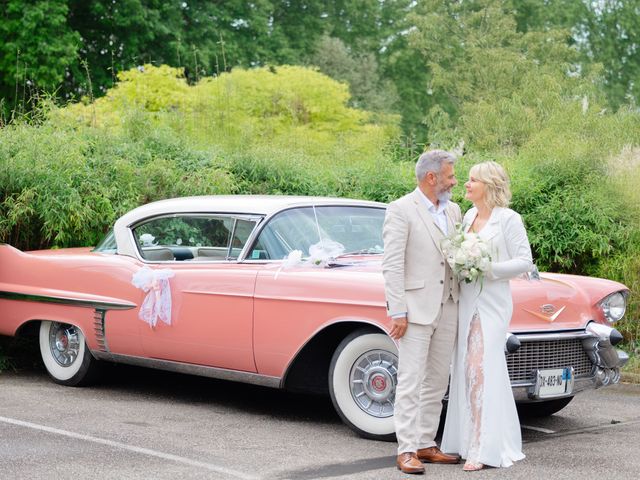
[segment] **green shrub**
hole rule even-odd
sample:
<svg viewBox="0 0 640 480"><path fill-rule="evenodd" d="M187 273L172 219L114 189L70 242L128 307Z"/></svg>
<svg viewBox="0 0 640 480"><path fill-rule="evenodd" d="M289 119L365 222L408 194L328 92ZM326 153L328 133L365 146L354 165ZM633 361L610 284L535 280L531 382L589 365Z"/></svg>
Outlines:
<svg viewBox="0 0 640 480"><path fill-rule="evenodd" d="M146 135L129 136L122 133L99 132L90 127L66 128L62 125L49 122L40 125L14 124L0 130L0 239L22 249L95 245L106 230L120 215L134 207L152 200L176 196L233 192L236 187L230 175L218 166L210 155L194 150L164 129L148 129Z"/></svg>
<svg viewBox="0 0 640 480"><path fill-rule="evenodd" d="M622 332L626 340L630 343L632 348L640 348L640 306L640 247L640 239L637 239L629 244L629 248L613 256L604 259L595 274L600 277L616 279L627 286L631 290L631 295L628 300L628 306L625 318L616 325L616 328Z"/></svg>
<svg viewBox="0 0 640 480"><path fill-rule="evenodd" d="M226 193L324 195L391 201L414 189L413 165L417 152L409 153L399 146L395 118L383 115L376 117L347 107L347 88L309 68L281 67L274 69L237 70L189 87L175 70L149 67L143 72L131 70L107 96L91 104L39 111L37 118L0 128L0 239L22 249L93 245L120 214L149 201L175 196ZM640 114L628 108L609 114L594 104L586 107L582 97L561 96L563 89L555 88L538 104L532 92L464 108L462 122L442 137L468 140L468 151L455 168L462 185L472 164L492 158L505 165L512 179L513 207L524 216L537 265L542 269L606 277L621 281L631 288L628 320L619 323L627 339L637 339L640 231ZM461 185L453 193L464 211L470 207ZM176 98L164 98L175 86Z"/></svg>
<svg viewBox="0 0 640 480"><path fill-rule="evenodd" d="M167 197L223 193L272 193L310 195L339 195L389 199L403 190L403 173L384 156L385 148L397 132L397 118L378 114L375 124L367 112L347 107L348 88L310 68L286 67L239 70L213 78L206 78L194 86L187 85L178 69L148 66L119 74L120 82L103 97L90 104L76 104L60 109L41 110L37 122L19 121L0 130L0 239L22 249L93 245L121 214L143 203Z"/></svg>

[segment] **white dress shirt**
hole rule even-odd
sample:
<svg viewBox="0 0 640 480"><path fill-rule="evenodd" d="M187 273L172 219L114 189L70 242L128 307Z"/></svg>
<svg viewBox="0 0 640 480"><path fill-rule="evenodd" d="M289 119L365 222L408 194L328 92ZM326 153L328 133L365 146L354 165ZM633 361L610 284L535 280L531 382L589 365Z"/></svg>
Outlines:
<svg viewBox="0 0 640 480"><path fill-rule="evenodd" d="M445 212L449 201L440 201L437 207L432 203L426 195L418 188L416 190L419 194L432 217L440 230L446 235L448 234L448 226L447 217Z"/></svg>

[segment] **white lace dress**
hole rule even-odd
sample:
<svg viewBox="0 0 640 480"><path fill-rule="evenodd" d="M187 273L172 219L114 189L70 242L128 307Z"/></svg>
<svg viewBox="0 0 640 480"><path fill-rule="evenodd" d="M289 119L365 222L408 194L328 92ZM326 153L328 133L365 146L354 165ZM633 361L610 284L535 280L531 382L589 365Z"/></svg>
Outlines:
<svg viewBox="0 0 640 480"><path fill-rule="evenodd" d="M506 467L523 458L520 425L510 384L504 351L506 335L513 308L509 279L531 270L532 264L531 252L522 220L518 214L510 209L496 207L479 235L490 244L492 251L492 272L480 283L461 283L459 310L459 325L457 342L452 362L452 372L448 407L441 448L444 452L457 453L469 461L496 467ZM471 208L465 216L463 222L467 231L477 214L476 208Z"/></svg>

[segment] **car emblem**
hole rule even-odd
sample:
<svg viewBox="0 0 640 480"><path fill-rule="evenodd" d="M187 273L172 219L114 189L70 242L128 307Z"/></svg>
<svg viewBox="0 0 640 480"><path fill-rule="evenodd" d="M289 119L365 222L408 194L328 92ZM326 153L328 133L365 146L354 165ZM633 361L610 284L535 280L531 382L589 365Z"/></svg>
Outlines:
<svg viewBox="0 0 640 480"><path fill-rule="evenodd" d="M556 308L554 305L550 304L545 304L540 307L541 312L547 315L552 315L556 312Z"/></svg>
<svg viewBox="0 0 640 480"><path fill-rule="evenodd" d="M386 382L385 378L381 375L378 375L373 378L371 383L373 387L376 392L381 392L385 390L386 388Z"/></svg>
<svg viewBox="0 0 640 480"><path fill-rule="evenodd" d="M555 306L551 304L545 304L540 307L540 312L535 312L530 310L524 309L526 311L537 317L550 322L554 322L564 310L566 307L566 305L557 310Z"/></svg>

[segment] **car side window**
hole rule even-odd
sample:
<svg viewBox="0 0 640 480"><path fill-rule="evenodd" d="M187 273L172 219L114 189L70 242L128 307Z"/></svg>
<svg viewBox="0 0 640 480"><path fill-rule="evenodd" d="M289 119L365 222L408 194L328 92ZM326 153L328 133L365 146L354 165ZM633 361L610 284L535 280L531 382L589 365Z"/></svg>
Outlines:
<svg viewBox="0 0 640 480"><path fill-rule="evenodd" d="M136 226L133 231L137 246L143 258L150 261L182 261L186 260L207 261L221 261L232 260L238 257L255 225L255 221L236 218L230 216L184 215L182 216L158 217Z"/></svg>

